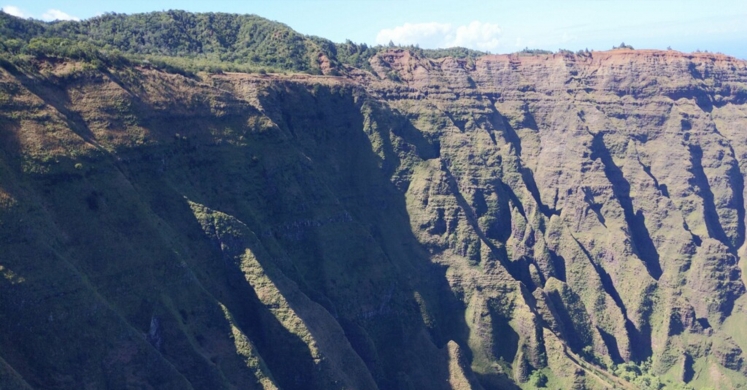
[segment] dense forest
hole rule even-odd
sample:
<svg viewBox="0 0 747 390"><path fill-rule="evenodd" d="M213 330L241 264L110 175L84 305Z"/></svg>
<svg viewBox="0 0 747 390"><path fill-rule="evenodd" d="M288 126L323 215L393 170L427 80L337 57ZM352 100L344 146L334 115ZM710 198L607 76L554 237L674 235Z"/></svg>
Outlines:
<svg viewBox="0 0 747 390"><path fill-rule="evenodd" d="M131 15L110 13L79 22L69 21L44 22L36 20L17 18L0 11L0 54L7 60L23 62L24 56L31 57L47 56L88 60L96 64L111 64L144 63L169 71L183 73L233 71L248 72L287 71L322 74L322 63L327 62L327 73L336 74L346 66L368 69L368 59L389 46L370 46L353 42L335 43L323 38L300 34L286 25L257 16L220 13L191 13L183 11L171 10L167 11ZM462 48L428 50L410 46L409 49L429 58L455 57L459 58L476 57L486 53Z"/></svg>

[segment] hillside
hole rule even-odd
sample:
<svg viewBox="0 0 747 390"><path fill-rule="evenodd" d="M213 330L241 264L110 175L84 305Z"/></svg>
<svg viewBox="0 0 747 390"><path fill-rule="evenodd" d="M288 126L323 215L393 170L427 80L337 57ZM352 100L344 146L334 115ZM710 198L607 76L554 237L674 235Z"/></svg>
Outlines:
<svg viewBox="0 0 747 390"><path fill-rule="evenodd" d="M110 13L79 22L63 21L48 23L17 18L0 11L0 56L15 58L25 55L36 57L45 56L60 56L68 58L103 61L108 64L126 62L147 63L168 71L180 73L234 71L254 73L268 71L340 75L350 67L370 69L368 61L378 52L385 50L382 46L371 47L351 42L335 43L323 38L299 34L284 24L268 20L255 15L243 15L220 13L192 13L176 10L131 15ZM422 56L436 58L451 56L461 58L474 58L485 53L462 48L427 50L410 47Z"/></svg>
<svg viewBox="0 0 747 390"><path fill-rule="evenodd" d="M78 23L44 23L17 19L0 13L0 152L0 388L293 389L715 388L747 388L744 263L747 136L747 62L720 55L620 49L607 52L442 57L442 53L377 47L351 61L339 53L339 47L254 16L169 13L110 15ZM181 72L178 63L207 60L273 70L281 52L287 73ZM126 25L134 34L121 42L100 31ZM156 18L168 34L151 35ZM171 61L173 68L159 66L146 58Z"/></svg>

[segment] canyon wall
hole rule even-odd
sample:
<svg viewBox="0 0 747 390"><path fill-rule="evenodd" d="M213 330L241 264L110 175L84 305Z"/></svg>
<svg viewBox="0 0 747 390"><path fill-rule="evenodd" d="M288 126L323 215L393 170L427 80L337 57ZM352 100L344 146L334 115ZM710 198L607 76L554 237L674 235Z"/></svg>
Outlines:
<svg viewBox="0 0 747 390"><path fill-rule="evenodd" d="M668 386L731 388L747 385L744 283L741 269L745 237L745 163L747 152L747 63L726 56L638 50L526 56L486 56L473 60L421 58L406 50L389 50L371 58L371 72L349 68L340 76L219 74L190 78L143 67L95 68L70 61L41 60L33 73L7 65L0 72L0 248L0 384L12 388L382 388L530 388L542 383L559 388L640 388L635 376L620 375L621 367L648 372Z"/></svg>

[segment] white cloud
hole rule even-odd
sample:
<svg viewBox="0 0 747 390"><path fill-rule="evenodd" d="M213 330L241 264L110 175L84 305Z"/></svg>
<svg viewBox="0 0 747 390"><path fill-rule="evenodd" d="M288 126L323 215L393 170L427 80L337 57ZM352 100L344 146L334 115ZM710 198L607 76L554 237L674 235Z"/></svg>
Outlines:
<svg viewBox="0 0 747 390"><path fill-rule="evenodd" d="M453 42L453 46L459 46L484 50L496 49L499 44L499 38L501 34L501 30L498 25L489 23L483 23L478 21L474 21L466 26L459 26L456 30Z"/></svg>
<svg viewBox="0 0 747 390"><path fill-rule="evenodd" d="M41 19L46 21L63 20L68 20L79 21L80 18L70 15L60 10L54 9L48 9L45 13L41 15Z"/></svg>
<svg viewBox="0 0 747 390"><path fill-rule="evenodd" d="M19 8L20 7L10 5L2 6L2 10L6 13L13 16L21 18L26 18L30 16L26 14L26 13Z"/></svg>
<svg viewBox="0 0 747 390"><path fill-rule="evenodd" d="M437 46L443 41L445 36L453 30L451 24L444 24L433 22L429 23L419 23L413 24L409 23L389 29L384 29L379 32L376 39L377 44L386 44L390 41L400 45L410 45L419 44L425 47L432 47Z"/></svg>
<svg viewBox="0 0 747 390"><path fill-rule="evenodd" d="M442 48L458 46L482 50L496 50L500 44L501 28L495 24L474 21L467 25L455 26L448 23L409 23L389 29L384 29L379 32L376 38L376 43L384 45L391 41L399 45L412 45L417 44L425 48Z"/></svg>
<svg viewBox="0 0 747 390"><path fill-rule="evenodd" d="M60 10L56 9L49 9L39 17L42 20L47 21L64 20L68 20L79 21L80 18L68 14ZM21 18L31 18L36 16L29 14L16 6L10 5L2 6L2 10L7 14Z"/></svg>

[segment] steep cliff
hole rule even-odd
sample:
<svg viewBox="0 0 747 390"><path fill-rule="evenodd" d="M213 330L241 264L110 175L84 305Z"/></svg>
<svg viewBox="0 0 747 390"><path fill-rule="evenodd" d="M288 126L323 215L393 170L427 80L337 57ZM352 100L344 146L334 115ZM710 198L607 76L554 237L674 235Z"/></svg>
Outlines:
<svg viewBox="0 0 747 390"><path fill-rule="evenodd" d="M0 386L11 388L279 388L286 389L511 388L543 385L561 388L658 388L655 379L669 386L732 388L747 385L742 325L747 318L741 268L745 237L745 168L747 149L747 63L719 55L620 50L579 55L489 56L466 60L422 58L404 49L381 52L369 60L372 72L349 68L340 76L221 74L190 78L135 66L92 67L72 60L39 59L30 70L6 64L0 72L0 274Z"/></svg>
<svg viewBox="0 0 747 390"><path fill-rule="evenodd" d="M396 74L401 83L373 82L369 88L441 146L438 162L418 164L406 193L413 231L430 249L435 262L446 265L449 284L465 303L476 372L488 372L488 363L502 358L511 364L514 379L521 380L530 370L548 365L556 375L565 371L548 353L548 339L560 338L571 351L598 365L652 359L654 372L687 379L693 365L714 375L701 383L733 388L722 368L742 370L740 322L744 289L739 262L744 253L744 136L747 69L744 62L718 55L619 50L588 55L494 56L471 61L452 60L424 61L405 52L387 52L371 63L379 76ZM509 323L514 337L493 336L483 330ZM498 352L490 346L504 344Z"/></svg>

